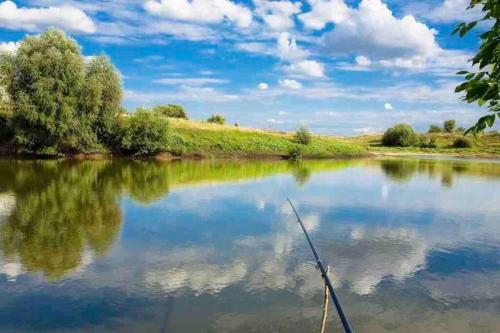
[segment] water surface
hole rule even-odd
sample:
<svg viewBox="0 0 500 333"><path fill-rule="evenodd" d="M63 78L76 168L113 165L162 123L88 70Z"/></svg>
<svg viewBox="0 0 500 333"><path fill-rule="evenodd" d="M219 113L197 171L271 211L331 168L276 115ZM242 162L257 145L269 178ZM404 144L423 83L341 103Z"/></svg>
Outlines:
<svg viewBox="0 0 500 333"><path fill-rule="evenodd" d="M138 161L26 161L0 160L0 332L318 332L321 317L323 292L321 281L304 238L280 190L285 189L296 204L323 258L332 266L335 284L356 332L500 332L500 162L390 158L372 160L284 162L226 162L209 161L161 163ZM327 332L339 332L339 323L333 308L329 315Z"/></svg>

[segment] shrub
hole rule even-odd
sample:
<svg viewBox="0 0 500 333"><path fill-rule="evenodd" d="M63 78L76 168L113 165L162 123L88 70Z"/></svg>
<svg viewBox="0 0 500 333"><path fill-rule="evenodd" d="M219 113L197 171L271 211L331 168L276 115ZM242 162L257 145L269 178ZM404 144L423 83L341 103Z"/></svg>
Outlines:
<svg viewBox="0 0 500 333"><path fill-rule="evenodd" d="M416 140L415 132L411 126L407 124L398 124L386 130L382 138L382 144L385 146L396 146L405 147L410 146L414 144Z"/></svg>
<svg viewBox="0 0 500 333"><path fill-rule="evenodd" d="M437 147L435 138L424 135L419 135L418 138L417 143L418 147L425 148L435 148Z"/></svg>
<svg viewBox="0 0 500 333"><path fill-rule="evenodd" d="M138 108L134 114L127 117L123 117L121 123L121 147L122 149L135 155L151 155L162 151L168 145L168 136L169 132L168 127L168 119L148 110Z"/></svg>
<svg viewBox="0 0 500 333"><path fill-rule="evenodd" d="M438 133L442 132L442 128L437 125L430 125L428 132L429 133Z"/></svg>
<svg viewBox="0 0 500 333"><path fill-rule="evenodd" d="M207 121L209 123L215 123L220 125L224 125L226 121L226 119L222 116L218 114L215 114L208 118Z"/></svg>
<svg viewBox="0 0 500 333"><path fill-rule="evenodd" d="M296 132L294 136L294 142L299 143L297 144L309 145L312 139L311 133L303 126L301 126Z"/></svg>
<svg viewBox="0 0 500 333"><path fill-rule="evenodd" d="M288 151L288 153L287 158L290 160L298 160L302 159L302 154L303 156L302 149L298 146L292 146Z"/></svg>
<svg viewBox="0 0 500 333"><path fill-rule="evenodd" d="M452 146L454 147L452 148L471 148L472 146L472 145L471 141L464 137L462 137L455 139Z"/></svg>
<svg viewBox="0 0 500 333"><path fill-rule="evenodd" d="M451 119L449 120L444 121L443 126L444 131L448 133L453 133L456 127L456 121L452 119Z"/></svg>
<svg viewBox="0 0 500 333"><path fill-rule="evenodd" d="M160 105L153 108L154 112L167 117L175 118L188 119L187 113L185 111L182 105L167 104L169 105Z"/></svg>
<svg viewBox="0 0 500 333"><path fill-rule="evenodd" d="M461 127L459 127L455 130L459 133L465 133L466 129L467 128Z"/></svg>

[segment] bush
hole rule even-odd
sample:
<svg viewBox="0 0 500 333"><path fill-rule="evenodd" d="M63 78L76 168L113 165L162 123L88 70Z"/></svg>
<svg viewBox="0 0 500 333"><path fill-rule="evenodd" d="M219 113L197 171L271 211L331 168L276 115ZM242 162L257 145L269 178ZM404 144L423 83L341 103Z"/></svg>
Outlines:
<svg viewBox="0 0 500 333"><path fill-rule="evenodd" d="M456 127L456 121L452 119L451 119L449 120L444 121L443 126L444 131L448 133L453 133Z"/></svg>
<svg viewBox="0 0 500 333"><path fill-rule="evenodd" d="M442 128L437 125L430 125L428 132L429 133L440 133L442 132Z"/></svg>
<svg viewBox="0 0 500 333"><path fill-rule="evenodd" d="M311 133L303 126L301 126L296 132L294 136L294 142L299 143L297 144L309 145L312 139Z"/></svg>
<svg viewBox="0 0 500 333"><path fill-rule="evenodd" d="M164 150L168 143L168 137L169 131L167 118L159 115L148 110L138 108L134 114L123 118L121 122L121 146L122 150L132 153L135 155L151 155Z"/></svg>
<svg viewBox="0 0 500 333"><path fill-rule="evenodd" d="M223 116L216 114L208 118L207 121L209 123L215 123L220 125L224 125L226 121L226 120Z"/></svg>
<svg viewBox="0 0 500 333"><path fill-rule="evenodd" d="M464 133L466 132L466 128L462 127L459 127L455 130L459 133Z"/></svg>
<svg viewBox="0 0 500 333"><path fill-rule="evenodd" d="M302 154L303 156L302 149L298 146L292 146L288 151L288 153L287 158L290 160L298 160L302 159Z"/></svg>
<svg viewBox="0 0 500 333"><path fill-rule="evenodd" d="M382 138L382 144L385 146L395 146L406 147L415 144L416 138L415 132L411 126L407 124L398 124L386 130Z"/></svg>
<svg viewBox="0 0 500 333"><path fill-rule="evenodd" d="M178 105L169 104L167 105L160 105L153 108L153 112L157 113L164 116L174 118L188 119L187 113L185 111L183 107L184 106Z"/></svg>
<svg viewBox="0 0 500 333"><path fill-rule="evenodd" d="M419 135L418 138L417 143L418 147L425 148L435 148L437 147L435 138L424 135Z"/></svg>
<svg viewBox="0 0 500 333"><path fill-rule="evenodd" d="M457 138L453 143L453 148L471 148L472 146L472 145L471 141L464 137L459 137L461 138Z"/></svg>

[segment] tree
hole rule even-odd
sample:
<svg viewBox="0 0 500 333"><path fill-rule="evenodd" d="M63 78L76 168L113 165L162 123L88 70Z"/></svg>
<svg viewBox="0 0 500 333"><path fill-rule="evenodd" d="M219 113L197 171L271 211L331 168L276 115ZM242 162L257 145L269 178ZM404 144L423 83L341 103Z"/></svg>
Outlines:
<svg viewBox="0 0 500 333"><path fill-rule="evenodd" d="M433 125L435 124L431 125L430 126L428 132L429 133L438 133L442 132L442 129L437 125Z"/></svg>
<svg viewBox="0 0 500 333"><path fill-rule="evenodd" d="M300 144L307 145L311 142L312 138L311 134L305 126L300 126L297 130L294 136L294 140L295 142Z"/></svg>
<svg viewBox="0 0 500 333"><path fill-rule="evenodd" d="M207 121L209 123L215 123L220 125L224 125L226 120L223 116L216 114L208 118Z"/></svg>
<svg viewBox="0 0 500 333"><path fill-rule="evenodd" d="M123 93L122 84L118 71L109 60L107 56L101 55L92 59L85 67L85 80L80 97L80 111L82 118L85 118L92 128L98 139L108 144L110 144L113 124L116 120L117 116L121 111L121 105Z"/></svg>
<svg viewBox="0 0 500 333"><path fill-rule="evenodd" d="M178 105L169 104L167 105L160 105L153 108L153 111L164 116L174 118L188 119L187 113L185 111L183 107L184 106Z"/></svg>
<svg viewBox="0 0 500 333"><path fill-rule="evenodd" d="M443 122L443 130L444 128L445 132L450 133L454 132L456 127L456 121L452 119L451 119Z"/></svg>
<svg viewBox="0 0 500 333"><path fill-rule="evenodd" d="M397 124L387 130L384 134L382 138L382 144L385 146L396 146L405 147L410 146L414 144L416 140L416 136L414 130L410 125L406 124Z"/></svg>
<svg viewBox="0 0 500 333"><path fill-rule="evenodd" d="M88 149L96 144L95 138L78 113L78 103L85 76L84 65L79 47L75 41L69 38L60 30L50 29L41 35L26 37L21 43L16 53L2 56L1 61L2 72L5 77L6 90L12 101L13 117L13 127L17 144L25 150L32 152L62 152Z"/></svg>
<svg viewBox="0 0 500 333"><path fill-rule="evenodd" d="M488 29L480 35L480 47L478 52L470 61L473 66L477 66L478 70L473 72L463 71L456 73L465 76L465 82L456 87L456 92L465 92L464 100L469 103L476 103L480 106L486 105L490 114L488 114L480 118L475 125L468 129L465 134L483 132L486 127L492 127L496 117L500 117L500 96L499 92L500 86L500 4L498 0L470 0L470 4L467 9L472 9L476 7L481 7L484 14L483 18L472 22L459 24L453 33L458 33L462 38L481 21L488 21Z"/></svg>

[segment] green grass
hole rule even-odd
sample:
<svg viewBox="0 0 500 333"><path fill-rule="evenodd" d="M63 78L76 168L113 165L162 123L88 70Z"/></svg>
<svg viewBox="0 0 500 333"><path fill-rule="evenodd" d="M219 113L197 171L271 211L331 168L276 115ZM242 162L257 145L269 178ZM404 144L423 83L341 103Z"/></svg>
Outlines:
<svg viewBox="0 0 500 333"><path fill-rule="evenodd" d="M293 140L293 133L275 132L253 129L228 126L176 119L171 119L170 124L172 132L170 142L166 150L175 155L191 156L198 155L206 157L253 157L257 158L287 156L292 149L300 148L304 158L317 158L350 157L360 156L366 153L366 148L356 143L348 143L334 138L323 136L313 136L311 143L307 145L296 144Z"/></svg>
<svg viewBox="0 0 500 333"><path fill-rule="evenodd" d="M435 139L437 148L403 147L388 147L382 146L381 141L382 135L367 135L356 137L345 137L341 139L344 142L358 144L364 146L369 152L380 153L417 154L444 154L464 156L495 157L500 157L500 134L496 133L485 134L475 137L471 135L467 135L467 139L472 142L472 148L453 148L452 146L455 139L464 136L460 133L436 133L427 135Z"/></svg>

